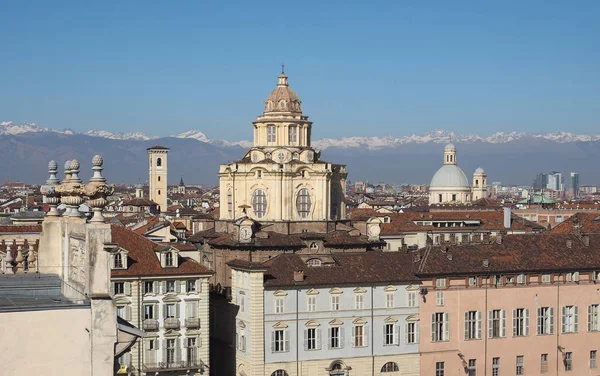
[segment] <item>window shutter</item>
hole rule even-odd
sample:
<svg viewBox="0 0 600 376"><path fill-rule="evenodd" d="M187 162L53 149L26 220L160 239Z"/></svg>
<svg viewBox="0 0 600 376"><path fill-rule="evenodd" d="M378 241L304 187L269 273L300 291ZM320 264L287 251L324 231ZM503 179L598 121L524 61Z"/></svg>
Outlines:
<svg viewBox="0 0 600 376"><path fill-rule="evenodd" d="M488 312L488 338L492 338L493 336L493 311L491 310L489 311Z"/></svg>
<svg viewBox="0 0 600 376"><path fill-rule="evenodd" d="M383 331L382 340L382 344L385 345L386 345L386 339L387 341L386 334L386 330L387 324L384 323L382 327L382 333Z"/></svg>
<svg viewBox="0 0 600 376"><path fill-rule="evenodd" d="M333 348L331 346L333 335L333 328L329 327L331 328L328 328L328 335L327 348L329 349Z"/></svg>
<svg viewBox="0 0 600 376"><path fill-rule="evenodd" d="M175 315L178 320L180 317L180 305L179 303L175 303Z"/></svg>
<svg viewBox="0 0 600 376"><path fill-rule="evenodd" d="M155 350L159 350L160 348L160 341L157 339L154 340Z"/></svg>
<svg viewBox="0 0 600 376"><path fill-rule="evenodd" d="M592 319L592 305L588 305L588 332L591 332L593 330Z"/></svg>
<svg viewBox="0 0 600 376"><path fill-rule="evenodd" d="M176 353L175 360L177 361L181 360L181 340L179 337L175 342L175 347L176 345L175 352Z"/></svg>
<svg viewBox="0 0 600 376"><path fill-rule="evenodd" d="M562 333L566 333L566 322L567 308L568 307L564 306L562 308Z"/></svg>
<svg viewBox="0 0 600 376"><path fill-rule="evenodd" d="M574 311L574 332L577 333L578 331L578 306L575 306L573 307Z"/></svg>
<svg viewBox="0 0 600 376"><path fill-rule="evenodd" d="M110 293L111 297L113 295L115 295L115 287L114 289L115 283L113 282L111 283L110 284Z"/></svg>
<svg viewBox="0 0 600 376"><path fill-rule="evenodd" d="M464 313L464 338L465 340L469 339L469 325L468 321L469 313L470 312L466 311Z"/></svg>
<svg viewBox="0 0 600 376"><path fill-rule="evenodd" d="M166 285L166 281L161 281L161 291L159 291L163 294L166 294L167 290Z"/></svg>
<svg viewBox="0 0 600 376"><path fill-rule="evenodd" d="M366 323L363 328L363 346L365 346L365 347L369 345L369 327Z"/></svg>
<svg viewBox="0 0 600 376"><path fill-rule="evenodd" d="M525 336L529 336L529 330L530 322L529 309L525 309L524 311L525 317L525 329L524 334Z"/></svg>
<svg viewBox="0 0 600 376"><path fill-rule="evenodd" d="M353 326L351 332L352 347L355 347L356 345L356 326Z"/></svg>
<svg viewBox="0 0 600 376"><path fill-rule="evenodd" d="M166 363L167 361L167 349L168 345L167 341L169 340L165 339L164 340L163 356L163 362ZM158 340L157 341L158 343Z"/></svg>
<svg viewBox="0 0 600 376"><path fill-rule="evenodd" d="M322 329L318 328L316 330L316 349L321 349L321 330Z"/></svg>
<svg viewBox="0 0 600 376"><path fill-rule="evenodd" d="M273 353L275 350L275 331L271 331L271 352Z"/></svg>
<svg viewBox="0 0 600 376"><path fill-rule="evenodd" d="M307 351L308 349L308 329L304 329L304 351Z"/></svg>
<svg viewBox="0 0 600 376"><path fill-rule="evenodd" d="M553 307L549 307L549 320L550 324L549 333L552 334L553 334L554 328L554 316Z"/></svg>
<svg viewBox="0 0 600 376"><path fill-rule="evenodd" d="M176 293L180 293L182 291L181 286L181 281L177 280L175 280L174 283L175 287L175 291Z"/></svg>
<svg viewBox="0 0 600 376"><path fill-rule="evenodd" d="M435 313L432 313L431 316L431 341L434 342L436 341L436 328L435 317Z"/></svg>
<svg viewBox="0 0 600 376"><path fill-rule="evenodd" d="M345 331L344 327L340 327L339 330L339 348L344 348L345 342L345 337L344 333Z"/></svg>
<svg viewBox="0 0 600 376"><path fill-rule="evenodd" d="M125 282L124 285L124 293L129 296L131 296L131 282Z"/></svg>
<svg viewBox="0 0 600 376"><path fill-rule="evenodd" d="M132 319L131 315L132 317L131 307L132 306L129 305L125 306L125 318L127 321L131 321Z"/></svg>
<svg viewBox="0 0 600 376"><path fill-rule="evenodd" d="M415 333L415 343L419 343L419 339L420 327L418 322L416 322L414 327Z"/></svg>
<svg viewBox="0 0 600 376"><path fill-rule="evenodd" d="M482 313L481 311L477 311L476 315L477 335L477 339L481 339L482 337Z"/></svg>
<svg viewBox="0 0 600 376"><path fill-rule="evenodd" d="M399 345L400 325L394 325L394 345Z"/></svg>
<svg viewBox="0 0 600 376"><path fill-rule="evenodd" d="M537 335L539 335L542 333L543 327L543 321L542 312L542 308L538 308L537 311Z"/></svg>
<svg viewBox="0 0 600 376"><path fill-rule="evenodd" d="M186 312L185 317L188 318L193 318L193 302L186 302L185 308Z"/></svg>
<svg viewBox="0 0 600 376"><path fill-rule="evenodd" d="M407 323L406 322L404 326L405 328L404 343L406 344L410 343L408 341L409 328L409 324Z"/></svg>
<svg viewBox="0 0 600 376"><path fill-rule="evenodd" d="M288 330L285 330L283 331L284 335L284 350L285 352L289 351L289 341Z"/></svg>
<svg viewBox="0 0 600 376"><path fill-rule="evenodd" d="M501 337L506 337L506 310L501 310Z"/></svg>
<svg viewBox="0 0 600 376"><path fill-rule="evenodd" d="M447 313L444 313L444 322L443 322L444 338L443 336L444 341L448 341L449 339L449 313L445 312Z"/></svg>
<svg viewBox="0 0 600 376"><path fill-rule="evenodd" d="M513 337L516 336L517 336L517 328L518 324L517 315L517 310L515 309L512 310L513 326Z"/></svg>
<svg viewBox="0 0 600 376"><path fill-rule="evenodd" d="M200 293L202 288L201 283L201 279L196 279L195 282L196 293Z"/></svg>
<svg viewBox="0 0 600 376"><path fill-rule="evenodd" d="M167 304L163 304L163 320L167 318L168 311L167 306Z"/></svg>

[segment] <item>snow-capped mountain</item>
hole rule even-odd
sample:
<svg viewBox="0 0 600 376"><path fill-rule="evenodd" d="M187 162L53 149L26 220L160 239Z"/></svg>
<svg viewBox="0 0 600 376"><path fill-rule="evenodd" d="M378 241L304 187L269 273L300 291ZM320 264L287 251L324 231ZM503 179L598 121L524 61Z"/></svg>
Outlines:
<svg viewBox="0 0 600 376"><path fill-rule="evenodd" d="M567 132L560 132L544 134L534 134L522 132L497 132L489 136L483 136L472 134L460 134L439 129L435 129L422 135L413 134L409 136L398 137L394 136L353 137L327 138L313 141L313 147L322 150L329 148L377 150L396 147L406 144L417 144L434 143L438 144L450 142L461 143L473 143L477 142L495 144L501 144L524 139L542 139L562 143L600 141L600 135L584 135ZM15 124L9 121L0 122L0 135L21 135L29 133L48 132L70 135L77 133L69 129L57 130L39 126L35 123ZM201 131L195 129L169 137L184 139L194 139L201 142L223 147L239 146L243 148L251 147L253 143L247 140L235 141L212 139ZM82 134L93 137L98 137L117 140L136 140L143 141L162 138L158 136L150 136L140 132L114 132L99 130L91 130Z"/></svg>

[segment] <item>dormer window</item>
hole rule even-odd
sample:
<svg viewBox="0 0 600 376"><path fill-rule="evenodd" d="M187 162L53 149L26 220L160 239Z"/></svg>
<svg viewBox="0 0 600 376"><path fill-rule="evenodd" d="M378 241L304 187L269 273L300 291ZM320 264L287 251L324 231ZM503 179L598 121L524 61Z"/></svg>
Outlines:
<svg viewBox="0 0 600 376"><path fill-rule="evenodd" d="M312 250L318 250L319 248L317 243L315 242L311 242L309 248Z"/></svg>
<svg viewBox="0 0 600 376"><path fill-rule="evenodd" d="M318 267L322 265L322 261L320 259L316 258L311 258L313 259L310 259L306 262L307 266L312 267Z"/></svg>
<svg viewBox="0 0 600 376"><path fill-rule="evenodd" d="M170 267L174 266L174 259L173 252L167 252L165 256L165 266Z"/></svg>
<svg viewBox="0 0 600 376"><path fill-rule="evenodd" d="M127 267L127 253L126 251L122 249L118 249L112 256L112 268L115 269L126 269Z"/></svg>
<svg viewBox="0 0 600 376"><path fill-rule="evenodd" d="M116 253L114 256L114 268L123 268L123 264L122 255L121 253Z"/></svg>

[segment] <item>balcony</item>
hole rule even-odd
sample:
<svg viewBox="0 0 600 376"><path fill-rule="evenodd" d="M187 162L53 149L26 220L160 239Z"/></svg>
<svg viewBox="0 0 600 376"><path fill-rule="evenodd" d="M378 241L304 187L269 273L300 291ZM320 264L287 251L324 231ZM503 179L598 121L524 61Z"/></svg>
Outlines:
<svg viewBox="0 0 600 376"><path fill-rule="evenodd" d="M167 329L179 329L180 327L180 322L178 318L166 318L164 321L164 328Z"/></svg>
<svg viewBox="0 0 600 376"><path fill-rule="evenodd" d="M186 318L185 321L185 326L188 328L200 328L200 319L198 318Z"/></svg>
<svg viewBox="0 0 600 376"><path fill-rule="evenodd" d="M143 330L148 331L157 331L159 327L158 320L154 319L146 319L145 321L144 319L142 326Z"/></svg>
<svg viewBox="0 0 600 376"><path fill-rule="evenodd" d="M198 360L180 360L174 359L167 362L161 362L155 363L145 362L143 366L144 371L149 372L173 371L195 369L199 370L199 374L203 374L205 370L203 361Z"/></svg>

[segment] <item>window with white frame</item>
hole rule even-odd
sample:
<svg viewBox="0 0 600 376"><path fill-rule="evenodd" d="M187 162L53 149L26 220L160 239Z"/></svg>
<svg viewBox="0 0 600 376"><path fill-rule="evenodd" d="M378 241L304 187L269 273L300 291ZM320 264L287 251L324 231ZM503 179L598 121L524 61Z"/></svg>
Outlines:
<svg viewBox="0 0 600 376"><path fill-rule="evenodd" d="M355 308L356 310L360 310L364 309L364 294L362 293L359 293L355 294Z"/></svg>
<svg viewBox="0 0 600 376"><path fill-rule="evenodd" d="M593 369L597 368L597 350L591 350L590 353L590 360L589 364L591 369Z"/></svg>
<svg viewBox="0 0 600 376"><path fill-rule="evenodd" d="M572 352L565 352L564 355L564 360L563 358L564 363L565 371L570 371L573 369L572 364L573 357Z"/></svg>
<svg viewBox="0 0 600 376"><path fill-rule="evenodd" d="M193 280L186 280L186 292L190 293L191 292L196 292L197 290L197 280L191 279Z"/></svg>
<svg viewBox="0 0 600 376"><path fill-rule="evenodd" d="M385 323L383 329L383 337L384 339L383 344L386 345L398 345L399 343L398 339L399 337L399 329L397 325L393 323Z"/></svg>
<svg viewBox="0 0 600 376"><path fill-rule="evenodd" d="M167 293L171 293L176 292L176 285L178 281L172 280L167 280L166 283L166 291Z"/></svg>
<svg viewBox="0 0 600 376"><path fill-rule="evenodd" d="M245 352L246 350L246 334L244 329L240 329L239 332L238 336L237 347L240 351Z"/></svg>
<svg viewBox="0 0 600 376"><path fill-rule="evenodd" d="M526 282L526 275L524 274L519 274L517 277L517 284L525 284Z"/></svg>
<svg viewBox="0 0 600 376"><path fill-rule="evenodd" d="M296 199L296 207L299 218L308 218L310 214L312 204L309 190L307 188L303 188L298 191Z"/></svg>
<svg viewBox="0 0 600 376"><path fill-rule="evenodd" d="M506 336L506 311L504 310L497 309L488 311L488 338L498 338Z"/></svg>
<svg viewBox="0 0 600 376"><path fill-rule="evenodd" d="M551 274L542 274L541 279L542 283L550 283L551 281Z"/></svg>
<svg viewBox="0 0 600 376"><path fill-rule="evenodd" d="M447 285L447 279L445 278L436 278L436 288L439 289L445 289Z"/></svg>
<svg viewBox="0 0 600 376"><path fill-rule="evenodd" d="M174 256L173 252L167 252L165 256L165 264L168 268L169 267L175 266L174 261Z"/></svg>
<svg viewBox="0 0 600 376"><path fill-rule="evenodd" d="M407 293L407 301L408 307L417 307L418 305L417 291L410 291L408 292Z"/></svg>
<svg viewBox="0 0 600 376"><path fill-rule="evenodd" d="M157 292L156 290L155 283L154 281L144 281L144 294L151 294Z"/></svg>
<svg viewBox="0 0 600 376"><path fill-rule="evenodd" d="M290 125L288 128L288 142L289 144L293 144L297 142L297 126L295 125Z"/></svg>
<svg viewBox="0 0 600 376"><path fill-rule="evenodd" d="M307 298L307 310L308 312L312 312L316 311L317 299L318 298L314 295L308 295Z"/></svg>
<svg viewBox="0 0 600 376"><path fill-rule="evenodd" d="M591 332L595 332L600 330L599 313L599 305L597 304L593 304L588 306L588 331Z"/></svg>
<svg viewBox="0 0 600 376"><path fill-rule="evenodd" d="M198 364L198 353L197 338L195 337L188 337L186 340L186 351L187 361L189 365L194 365Z"/></svg>
<svg viewBox="0 0 600 376"><path fill-rule="evenodd" d="M308 260L307 259L306 265L310 267L318 267L322 265L322 263L321 259L317 258L312 258Z"/></svg>
<svg viewBox="0 0 600 376"><path fill-rule="evenodd" d="M352 342L354 347L363 347L367 346L367 328L365 325L361 324L356 324L358 325L354 325L352 335Z"/></svg>
<svg viewBox="0 0 600 376"><path fill-rule="evenodd" d="M155 305L153 304L144 304L143 308L144 310L144 320L156 319Z"/></svg>
<svg viewBox="0 0 600 376"><path fill-rule="evenodd" d="M124 268L123 257L122 253L120 252L118 252L114 254L114 262L113 267L117 269L119 269Z"/></svg>
<svg viewBox="0 0 600 376"><path fill-rule="evenodd" d="M336 349L343 348L344 338L343 327L339 326L333 326L329 328L329 334L328 347L331 349Z"/></svg>
<svg viewBox="0 0 600 376"><path fill-rule="evenodd" d="M517 376L524 375L524 356L520 355L516 357L516 374Z"/></svg>
<svg viewBox="0 0 600 376"><path fill-rule="evenodd" d="M417 344L419 341L419 327L418 322L416 322L410 321L412 322L407 322L405 326L405 343L408 344Z"/></svg>
<svg viewBox="0 0 600 376"><path fill-rule="evenodd" d="M477 276L470 276L468 279L468 287L475 288L473 287L478 287L478 280Z"/></svg>
<svg viewBox="0 0 600 376"><path fill-rule="evenodd" d="M444 304L444 291L436 291L436 306L443 306Z"/></svg>
<svg viewBox="0 0 600 376"><path fill-rule="evenodd" d="M393 308L395 305L395 292L386 292L386 308Z"/></svg>
<svg viewBox="0 0 600 376"><path fill-rule="evenodd" d="M445 312L437 312L431 314L431 324L432 328L431 335L431 342L449 341L449 313Z"/></svg>
<svg viewBox="0 0 600 376"><path fill-rule="evenodd" d="M258 218L261 218L265 216L267 208L267 199L265 191L262 189L256 189L253 193L251 203L252 201L252 207L254 215Z"/></svg>
<svg viewBox="0 0 600 376"><path fill-rule="evenodd" d="M513 310L513 337L520 336L525 336L529 335L529 310L525 308L518 308Z"/></svg>
<svg viewBox="0 0 600 376"><path fill-rule="evenodd" d="M239 309L241 313L244 313L245 311L245 294L244 294L241 292L240 291L239 298Z"/></svg>
<svg viewBox="0 0 600 376"><path fill-rule="evenodd" d="M118 305L117 307L116 305L117 316L121 318L126 319L126 307L123 305Z"/></svg>
<svg viewBox="0 0 600 376"><path fill-rule="evenodd" d="M165 318L174 318L178 317L178 316L177 312L178 304L174 303L170 303L165 305Z"/></svg>
<svg viewBox="0 0 600 376"><path fill-rule="evenodd" d="M537 335L553 334L554 328L554 316L553 307L540 307L537 311Z"/></svg>
<svg viewBox="0 0 600 376"><path fill-rule="evenodd" d="M476 376L476 359L470 359L469 358L467 372L468 370L468 376Z"/></svg>
<svg viewBox="0 0 600 376"><path fill-rule="evenodd" d="M281 329L277 329L272 332L272 352L285 352L289 351L289 340L287 330Z"/></svg>
<svg viewBox="0 0 600 376"><path fill-rule="evenodd" d="M494 357L492 360L492 376L500 376L500 358L498 357Z"/></svg>
<svg viewBox="0 0 600 376"><path fill-rule="evenodd" d="M320 329L318 328L308 328L304 330L304 349L307 350L316 350L320 349Z"/></svg>
<svg viewBox="0 0 600 376"><path fill-rule="evenodd" d="M271 143L272 142L276 142L276 129L275 125L268 125L267 128L267 142Z"/></svg>
<svg viewBox="0 0 600 376"><path fill-rule="evenodd" d="M144 360L149 363L154 363L156 360L156 352L158 348L158 340L154 339L146 339L144 342Z"/></svg>
<svg viewBox="0 0 600 376"><path fill-rule="evenodd" d="M435 376L445 376L444 366L444 362L436 362L436 371ZM441 203L441 198L440 201Z"/></svg>
<svg viewBox="0 0 600 376"><path fill-rule="evenodd" d="M481 311L466 311L465 314L465 323L464 321L465 329L464 336L465 340L480 339L482 338L482 316Z"/></svg>
<svg viewBox="0 0 600 376"><path fill-rule="evenodd" d="M176 361L176 354L177 350L176 343L176 339L166 339L166 352L165 350L166 359L165 359L167 364L174 364Z"/></svg>
<svg viewBox="0 0 600 376"><path fill-rule="evenodd" d="M113 284L114 294L125 294L125 282L114 282Z"/></svg>
<svg viewBox="0 0 600 376"><path fill-rule="evenodd" d="M499 274L498 275L494 275L492 278L492 283L494 287L502 287L503 281L503 276Z"/></svg>
<svg viewBox="0 0 600 376"><path fill-rule="evenodd" d="M275 297L275 313L284 313L284 297L280 296L276 296L278 297Z"/></svg>
<svg viewBox="0 0 600 376"><path fill-rule="evenodd" d="M331 309L332 311L336 311L340 310L340 295L338 294L333 294L335 295L331 295Z"/></svg>
<svg viewBox="0 0 600 376"><path fill-rule="evenodd" d="M564 306L562 309L562 333L576 333L578 330L578 306Z"/></svg>
<svg viewBox="0 0 600 376"><path fill-rule="evenodd" d="M546 373L548 370L548 354L546 353L542 353L540 359L540 372L542 373Z"/></svg>
<svg viewBox="0 0 600 376"><path fill-rule="evenodd" d="M227 192L227 203L228 217L229 219L233 219L233 196L232 191L230 188Z"/></svg>
<svg viewBox="0 0 600 376"><path fill-rule="evenodd" d="M381 369L381 373L398 372L400 371L399 368L398 364L394 362L388 362L384 364L384 365Z"/></svg>

